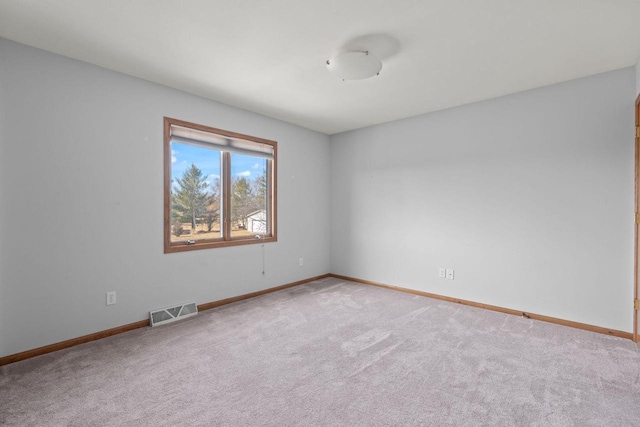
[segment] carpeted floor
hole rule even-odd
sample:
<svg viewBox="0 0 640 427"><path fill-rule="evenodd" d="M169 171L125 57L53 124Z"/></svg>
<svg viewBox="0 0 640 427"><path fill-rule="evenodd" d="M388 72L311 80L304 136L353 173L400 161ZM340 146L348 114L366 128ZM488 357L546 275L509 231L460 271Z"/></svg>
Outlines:
<svg viewBox="0 0 640 427"><path fill-rule="evenodd" d="M184 321L155 328L145 328L0 368L0 425L21 426L343 426L640 426L640 353L634 343L627 340L330 278L207 311Z"/></svg>

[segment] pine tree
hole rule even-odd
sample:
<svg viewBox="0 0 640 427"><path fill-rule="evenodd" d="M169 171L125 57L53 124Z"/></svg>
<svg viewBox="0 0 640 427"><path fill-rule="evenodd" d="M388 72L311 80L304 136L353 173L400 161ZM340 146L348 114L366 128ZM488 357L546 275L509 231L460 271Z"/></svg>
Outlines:
<svg viewBox="0 0 640 427"><path fill-rule="evenodd" d="M182 221L191 221L192 234L194 234L196 229L196 219L205 209L208 196L206 189L208 185L204 178L201 170L193 164L187 171L186 170L181 178L176 178L176 187L172 195L172 212L173 216Z"/></svg>
<svg viewBox="0 0 640 427"><path fill-rule="evenodd" d="M253 202L254 198L253 191L248 180L244 177L234 178L232 185L231 204L232 220L237 222L241 228L246 228L245 220L247 215L250 214L253 207Z"/></svg>

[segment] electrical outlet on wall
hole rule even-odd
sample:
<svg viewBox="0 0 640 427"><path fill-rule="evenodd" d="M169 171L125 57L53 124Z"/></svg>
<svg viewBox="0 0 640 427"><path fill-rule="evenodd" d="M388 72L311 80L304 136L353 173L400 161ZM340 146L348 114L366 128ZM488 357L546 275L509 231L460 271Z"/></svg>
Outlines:
<svg viewBox="0 0 640 427"><path fill-rule="evenodd" d="M116 291L111 291L106 293L106 305L112 305L116 304Z"/></svg>
<svg viewBox="0 0 640 427"><path fill-rule="evenodd" d="M446 276L446 269L444 268L439 268L439 278L445 278Z"/></svg>
<svg viewBox="0 0 640 427"><path fill-rule="evenodd" d="M303 258L299 258L299 266L303 266L304 265L304 261Z"/></svg>
<svg viewBox="0 0 640 427"><path fill-rule="evenodd" d="M450 280L454 280L454 270L452 269L446 269L446 279Z"/></svg>

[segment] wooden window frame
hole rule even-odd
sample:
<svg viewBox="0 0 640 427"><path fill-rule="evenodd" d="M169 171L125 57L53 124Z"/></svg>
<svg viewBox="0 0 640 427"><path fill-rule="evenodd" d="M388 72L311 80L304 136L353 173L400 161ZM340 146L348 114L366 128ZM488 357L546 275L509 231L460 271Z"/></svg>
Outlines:
<svg viewBox="0 0 640 427"><path fill-rule="evenodd" d="M164 117L164 253L170 253L251 244L258 244L277 241L277 142L265 139L166 117ZM259 143L271 146L273 150L273 159L267 159L267 213L269 234L263 235L259 238L255 236L231 236L231 230L232 226L230 218L231 204L231 152L220 150L222 158L221 176L222 180L221 191L222 205L220 215L222 219L221 227L222 237L214 239L207 239L197 240L193 243L171 241L171 173L172 169L171 132L172 125L210 133L226 137Z"/></svg>

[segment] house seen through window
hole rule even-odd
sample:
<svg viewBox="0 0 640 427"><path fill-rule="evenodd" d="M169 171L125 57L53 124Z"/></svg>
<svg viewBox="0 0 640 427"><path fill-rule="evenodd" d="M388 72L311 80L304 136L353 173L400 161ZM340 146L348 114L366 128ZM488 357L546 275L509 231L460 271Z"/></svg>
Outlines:
<svg viewBox="0 0 640 427"><path fill-rule="evenodd" d="M177 120L165 118L165 252L171 252L243 244L259 243L276 240L276 202L275 198L276 164L276 142Z"/></svg>

